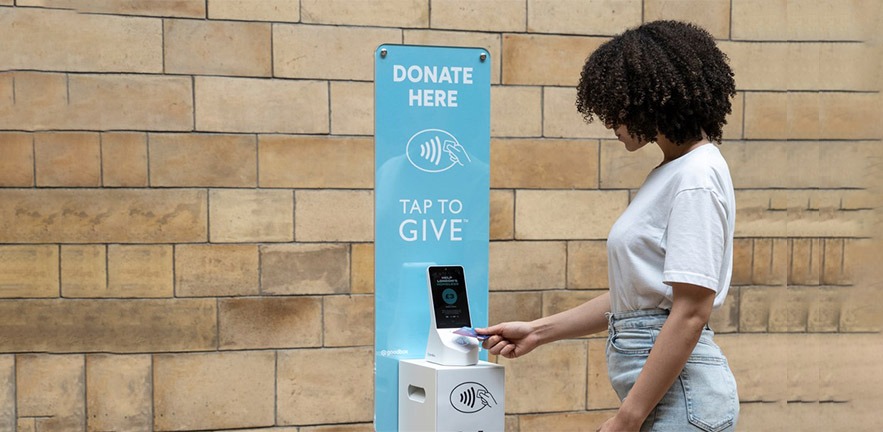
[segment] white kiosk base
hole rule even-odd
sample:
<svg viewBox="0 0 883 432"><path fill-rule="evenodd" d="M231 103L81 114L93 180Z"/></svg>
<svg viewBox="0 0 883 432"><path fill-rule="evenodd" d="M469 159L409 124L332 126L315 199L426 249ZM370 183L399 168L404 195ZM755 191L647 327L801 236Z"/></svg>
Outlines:
<svg viewBox="0 0 883 432"><path fill-rule="evenodd" d="M482 432L503 431L505 426L504 391L505 380L503 366L481 361L473 366L446 366L428 362L422 359L399 361L399 430L408 432L417 431L449 431Z"/></svg>

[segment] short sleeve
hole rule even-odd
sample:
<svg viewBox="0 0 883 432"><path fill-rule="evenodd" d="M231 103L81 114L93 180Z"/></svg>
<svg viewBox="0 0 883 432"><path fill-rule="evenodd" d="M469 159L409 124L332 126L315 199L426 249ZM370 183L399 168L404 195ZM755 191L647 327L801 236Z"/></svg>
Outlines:
<svg viewBox="0 0 883 432"><path fill-rule="evenodd" d="M663 280L666 284L685 283L701 286L718 292L720 288L722 262L724 258L727 227L727 212L721 200L713 190L700 188L680 191L675 197L664 237L665 249Z"/></svg>

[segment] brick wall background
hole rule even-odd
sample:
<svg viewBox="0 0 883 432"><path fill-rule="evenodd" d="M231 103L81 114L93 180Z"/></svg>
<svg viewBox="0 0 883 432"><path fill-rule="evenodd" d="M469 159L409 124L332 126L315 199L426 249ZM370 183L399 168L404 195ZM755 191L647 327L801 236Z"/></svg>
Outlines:
<svg viewBox="0 0 883 432"><path fill-rule="evenodd" d="M881 288L878 244L873 243L881 163L880 40L872 38L881 8L876 0L131 0L0 0L0 431L270 430L307 432L372 430L373 292L373 50L381 43L485 46L492 55L491 321L533 319L577 304L606 290L605 233L660 155L653 145L631 155L602 126L583 124L574 107L575 85L585 56L612 35L643 22L666 17L697 22L712 32L730 57L739 89L721 148L731 165L739 205L732 295L712 323L736 373L742 402L742 431L880 430L881 348L875 309ZM606 377L602 336L555 342L522 359L507 362L507 431L594 430L618 405Z"/></svg>

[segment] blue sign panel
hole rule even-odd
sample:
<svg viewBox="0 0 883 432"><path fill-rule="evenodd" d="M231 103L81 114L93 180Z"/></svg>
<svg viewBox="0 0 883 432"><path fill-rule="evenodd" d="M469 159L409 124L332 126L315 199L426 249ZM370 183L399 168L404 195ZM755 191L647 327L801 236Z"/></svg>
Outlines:
<svg viewBox="0 0 883 432"><path fill-rule="evenodd" d="M487 325L488 293L490 84L490 59L485 49L392 45L382 45L375 53L375 428L379 431L397 431L397 388L399 359L424 358L430 323L430 308L426 272L428 265L460 265L464 267L472 324L477 327Z"/></svg>

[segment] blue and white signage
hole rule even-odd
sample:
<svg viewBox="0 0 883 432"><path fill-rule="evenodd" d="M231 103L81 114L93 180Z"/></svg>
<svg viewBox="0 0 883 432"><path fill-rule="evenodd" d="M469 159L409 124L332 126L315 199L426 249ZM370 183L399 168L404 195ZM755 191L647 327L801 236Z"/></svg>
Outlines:
<svg viewBox="0 0 883 432"><path fill-rule="evenodd" d="M424 358L427 343L430 315L426 270L428 265L458 265L464 268L473 327L487 326L488 289L490 86L490 57L485 49L395 45L381 45L375 53L375 427L379 431L397 431L397 398L398 360Z"/></svg>

